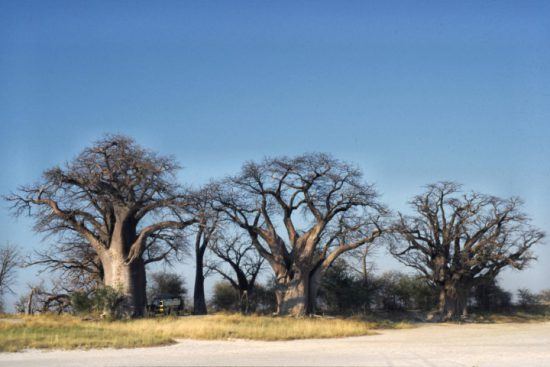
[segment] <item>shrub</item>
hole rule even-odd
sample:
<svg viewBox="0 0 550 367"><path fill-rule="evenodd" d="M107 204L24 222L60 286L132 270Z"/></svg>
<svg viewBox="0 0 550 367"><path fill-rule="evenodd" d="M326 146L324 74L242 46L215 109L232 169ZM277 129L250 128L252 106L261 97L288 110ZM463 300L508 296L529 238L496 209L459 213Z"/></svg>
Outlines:
<svg viewBox="0 0 550 367"><path fill-rule="evenodd" d="M106 287L97 288L93 294L92 300L92 304L93 310L97 312L101 312L103 316L118 318L121 316L120 307L123 302L125 298L121 291L108 286L104 286Z"/></svg>
<svg viewBox="0 0 550 367"><path fill-rule="evenodd" d="M76 291L71 294L70 302L72 309L75 314L84 314L92 312L92 301L89 296L86 292Z"/></svg>
<svg viewBox="0 0 550 367"><path fill-rule="evenodd" d="M254 312L265 313L272 313L276 311L276 303L275 286L274 282L270 282L265 286L260 284L256 284L252 294L250 307L250 311Z"/></svg>
<svg viewBox="0 0 550 367"><path fill-rule="evenodd" d="M78 314L96 314L111 318L120 318L123 314L121 305L122 306L125 300L125 297L121 291L117 289L107 286L99 287L89 293L76 291L72 293L70 298L70 302L73 313Z"/></svg>
<svg viewBox="0 0 550 367"><path fill-rule="evenodd" d="M544 289L546 290L542 290L539 294L539 298L540 302L547 304L550 304L550 289Z"/></svg>
<svg viewBox="0 0 550 367"><path fill-rule="evenodd" d="M338 314L342 314L365 313L371 306L374 301L374 297L375 285L368 279L359 279L349 272L349 268L343 259L338 259L327 271L322 279L318 297L319 299L319 308L329 313Z"/></svg>
<svg viewBox="0 0 550 367"><path fill-rule="evenodd" d="M229 282L222 281L215 284L212 298L210 303L214 310L219 311L228 311L235 312L239 311L243 312L239 292ZM274 284L271 282L264 286L258 283L254 286L253 291L249 294L248 305L248 312L273 313L276 309L276 298L274 288Z"/></svg>
<svg viewBox="0 0 550 367"><path fill-rule="evenodd" d="M495 280L489 280L474 287L472 294L472 299L475 307L481 311L491 312L506 311L510 309L512 305L511 303L512 295L508 292L501 288Z"/></svg>
<svg viewBox="0 0 550 367"><path fill-rule="evenodd" d="M226 282L219 282L215 284L213 296L211 302L213 308L217 311L238 311L240 307L240 302L238 293L232 285Z"/></svg>
<svg viewBox="0 0 550 367"><path fill-rule="evenodd" d="M182 277L175 273L161 272L156 272L151 275L150 284L148 291L148 299L151 300L157 296L166 295L171 295L175 297L183 297L187 294L187 290L185 286L185 283Z"/></svg>
<svg viewBox="0 0 550 367"><path fill-rule="evenodd" d="M375 309L387 311L426 310L432 309L436 303L437 297L436 293L422 278L397 272L386 272L380 276L358 277L351 273L348 266L342 259L334 263L324 276L319 294L319 298L326 312L338 314L365 313L370 310Z"/></svg>
<svg viewBox="0 0 550 367"><path fill-rule="evenodd" d="M433 288L428 285L425 280L419 277L392 271L393 272L386 272L376 279L376 285L377 292L376 297L377 301L376 303L378 308L387 311L397 311L414 310L414 309L426 311L432 309L436 303L436 294Z"/></svg>
<svg viewBox="0 0 550 367"><path fill-rule="evenodd" d="M533 307L539 305L540 301L539 296L528 289L526 288L522 288L518 290L518 306L525 308Z"/></svg>

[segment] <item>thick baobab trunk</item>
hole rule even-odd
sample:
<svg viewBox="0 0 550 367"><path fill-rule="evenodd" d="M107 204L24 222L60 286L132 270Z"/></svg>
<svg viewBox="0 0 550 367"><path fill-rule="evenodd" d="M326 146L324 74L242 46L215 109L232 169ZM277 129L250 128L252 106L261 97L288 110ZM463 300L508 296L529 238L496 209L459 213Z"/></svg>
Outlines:
<svg viewBox="0 0 550 367"><path fill-rule="evenodd" d="M303 316L315 314L316 310L316 303L323 273L323 268L319 267L311 271L303 270L294 272L294 277L290 280L283 279L277 283L276 293L277 303L277 313L281 315Z"/></svg>
<svg viewBox="0 0 550 367"><path fill-rule="evenodd" d="M276 291L277 305L277 313L281 315L303 316L307 314L309 302L309 272L297 271L291 279L284 278L279 280L277 283Z"/></svg>
<svg viewBox="0 0 550 367"><path fill-rule="evenodd" d="M314 315L316 311L316 308L318 293L321 284L321 280L323 273L322 269L319 268L311 272L309 279L308 305L307 306L307 314Z"/></svg>
<svg viewBox="0 0 550 367"><path fill-rule="evenodd" d="M467 306L469 286L455 283L447 283L441 287L440 291L438 308L436 318L439 321L444 321L457 320L467 316Z"/></svg>
<svg viewBox="0 0 550 367"><path fill-rule="evenodd" d="M194 300L193 309L193 314L198 315L203 315L207 314L207 310L205 298L204 283L203 260L203 253L198 252L196 259L196 269L194 289L194 295L193 302Z"/></svg>
<svg viewBox="0 0 550 367"><path fill-rule="evenodd" d="M111 287L120 292L124 295L125 308L131 317L140 317L144 315L146 303L146 285L145 264L141 258L137 258L129 264L126 264L123 257L107 251L102 257L102 262L104 270L104 284Z"/></svg>

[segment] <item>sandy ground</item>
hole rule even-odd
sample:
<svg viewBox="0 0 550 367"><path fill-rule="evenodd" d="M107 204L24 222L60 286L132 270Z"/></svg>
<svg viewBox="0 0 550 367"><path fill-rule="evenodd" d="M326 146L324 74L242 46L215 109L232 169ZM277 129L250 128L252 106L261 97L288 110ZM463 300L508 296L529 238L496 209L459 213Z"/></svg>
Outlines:
<svg viewBox="0 0 550 367"><path fill-rule="evenodd" d="M0 366L54 366L58 367L65 366L439 366L500 366L550 366L550 322L543 323L513 324L423 325L415 329L392 330L381 330L378 335L338 339L287 341L282 342L230 341L207 341L183 340L173 346L118 350L110 349L81 351L29 351L18 353L0 353Z"/></svg>

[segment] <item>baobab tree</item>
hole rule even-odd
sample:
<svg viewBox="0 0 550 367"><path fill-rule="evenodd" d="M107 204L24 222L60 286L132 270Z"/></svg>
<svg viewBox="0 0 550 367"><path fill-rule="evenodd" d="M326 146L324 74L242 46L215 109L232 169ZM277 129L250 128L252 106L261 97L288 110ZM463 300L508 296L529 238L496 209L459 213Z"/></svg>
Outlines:
<svg viewBox="0 0 550 367"><path fill-rule="evenodd" d="M435 320L448 320L462 317L467 314L467 302L470 290L474 286L495 278L504 267L523 269L534 257L530 250L536 244L542 241L544 233L530 225L530 220L520 209L522 202L517 198L503 199L474 192L462 193L460 185L452 182L441 182L427 186L426 192L413 198L410 203L415 214L409 216L400 214L394 226L396 238L391 247L391 252L399 261L418 270L430 284L437 288L439 295L439 302L435 316Z"/></svg>
<svg viewBox="0 0 550 367"><path fill-rule="evenodd" d="M210 247L211 251L222 261L218 262L211 261L208 265L210 270L217 273L227 280L239 294L240 306L241 312L245 314L249 312L250 308L250 302L253 297L257 278L261 270L264 263L264 258L260 256L254 247L247 238L237 234L232 236L216 236ZM228 265L229 271L228 271L224 265Z"/></svg>
<svg viewBox="0 0 550 367"><path fill-rule="evenodd" d="M83 151L72 162L46 170L39 182L28 186L23 186L7 198L13 205L13 210L16 215L26 214L35 219L35 230L70 243L86 243L97 255L102 266L104 284L120 290L126 297L127 311L134 316L142 316L146 301L145 291L146 287L145 265L149 263L164 260L180 249L183 243L182 229L194 223L195 219L187 216L188 196L174 178L179 166L171 157L162 156L141 147L128 137L116 135L106 137Z"/></svg>
<svg viewBox="0 0 550 367"><path fill-rule="evenodd" d="M243 167L241 173L219 183L216 205L227 217L248 234L251 242L275 272L278 313L283 314L301 315L314 312L315 302L320 280L326 270L341 254L376 240L383 232L383 219L387 211L377 200L378 195L373 186L362 181L362 172L355 167L325 154L307 154L291 158L285 157L266 159L262 163L248 162Z"/></svg>

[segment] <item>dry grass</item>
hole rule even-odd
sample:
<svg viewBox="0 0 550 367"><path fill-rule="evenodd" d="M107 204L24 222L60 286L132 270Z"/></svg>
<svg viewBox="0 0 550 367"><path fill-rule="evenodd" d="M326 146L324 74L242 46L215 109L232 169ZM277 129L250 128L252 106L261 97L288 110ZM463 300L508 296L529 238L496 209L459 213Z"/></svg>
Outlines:
<svg viewBox="0 0 550 367"><path fill-rule="evenodd" d="M299 319L287 317L247 316L236 314L218 314L207 316L166 317L121 321L85 321L77 317L65 315L60 316L52 315L26 316L0 315L0 351L9 352L32 348L49 349L101 348L106 347L118 348L156 346L174 343L176 339L243 339L268 341L317 338L330 338L374 334L376 329L399 328L409 328L415 325L403 318L391 321L387 318L375 317L368 320L360 318L305 318ZM509 314L476 314L471 317L472 322L503 323L538 322L550 320L550 309L546 307L528 312L517 311Z"/></svg>
<svg viewBox="0 0 550 367"><path fill-rule="evenodd" d="M539 322L550 321L550 306L542 305L528 309L517 309L509 313L481 313L472 315L472 322L489 323L524 323Z"/></svg>
<svg viewBox="0 0 550 367"><path fill-rule="evenodd" d="M84 321L77 317L48 315L24 317L22 322L0 321L0 351L17 351L30 348L49 348L66 349L111 347L115 348L163 345L173 343L177 339L189 338L196 339L245 339L269 341L314 338L325 338L366 335L374 333L372 329L394 327L407 327L402 324L367 322L355 319L325 318L305 318L301 319L278 317L230 315L219 314L210 316L198 317L160 318L110 322L104 321Z"/></svg>
<svg viewBox="0 0 550 367"><path fill-rule="evenodd" d="M0 351L17 351L30 348L50 348L71 349L78 348L111 347L117 348L167 344L172 341L168 338L164 338L148 333L140 335L134 335L130 332L122 328L118 329L110 327L108 322L92 322L82 321L78 318L69 316L45 316L24 317L22 322L13 322L13 319L5 321L0 321Z"/></svg>

